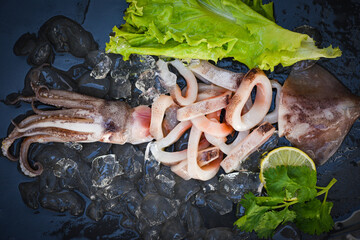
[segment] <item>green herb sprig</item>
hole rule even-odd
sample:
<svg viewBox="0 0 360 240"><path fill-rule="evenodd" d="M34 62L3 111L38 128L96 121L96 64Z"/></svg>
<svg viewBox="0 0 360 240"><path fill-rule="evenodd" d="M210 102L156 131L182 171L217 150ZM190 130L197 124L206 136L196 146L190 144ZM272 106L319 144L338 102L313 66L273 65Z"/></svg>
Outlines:
<svg viewBox="0 0 360 240"><path fill-rule="evenodd" d="M330 214L333 204L326 201L329 189L336 183L337 179L332 179L330 183L325 187L320 187L316 186L317 178L315 171L305 166L278 166L275 168L269 168L264 172L264 176L266 183L265 187L268 195L256 197L253 193L249 193L239 202L245 209L245 215L238 219L234 224L242 230L248 232L255 231L260 238L267 238L272 236L275 230L280 224L284 224L288 222L294 222L301 231L305 233L318 235L324 232L331 230L334 224L333 220ZM325 194L322 202L315 197Z"/></svg>

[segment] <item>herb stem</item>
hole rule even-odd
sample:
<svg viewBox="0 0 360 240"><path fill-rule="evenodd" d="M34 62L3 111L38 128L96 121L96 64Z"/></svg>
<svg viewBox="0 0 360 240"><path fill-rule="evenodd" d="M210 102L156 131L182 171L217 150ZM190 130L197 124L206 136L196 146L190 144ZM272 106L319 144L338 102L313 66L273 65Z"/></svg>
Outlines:
<svg viewBox="0 0 360 240"><path fill-rule="evenodd" d="M324 190L319 191L317 194L317 196L319 196L325 193L325 196L323 202L325 202L326 201L329 189L334 185L337 181L334 177L329 184L325 187L316 187ZM285 202L282 204L277 206L273 206L272 205L271 210L282 208L288 208L290 206L295 204L299 202L297 199L295 199L289 202Z"/></svg>
<svg viewBox="0 0 360 240"><path fill-rule="evenodd" d="M317 196L319 196L325 193L326 194L324 199L326 199L327 195L327 193L329 190L337 181L334 177L329 184L322 190L317 193Z"/></svg>
<svg viewBox="0 0 360 240"><path fill-rule="evenodd" d="M296 200L289 202L285 202L284 204L276 206L271 207L272 210L286 207L287 208L292 205L298 203L298 200Z"/></svg>

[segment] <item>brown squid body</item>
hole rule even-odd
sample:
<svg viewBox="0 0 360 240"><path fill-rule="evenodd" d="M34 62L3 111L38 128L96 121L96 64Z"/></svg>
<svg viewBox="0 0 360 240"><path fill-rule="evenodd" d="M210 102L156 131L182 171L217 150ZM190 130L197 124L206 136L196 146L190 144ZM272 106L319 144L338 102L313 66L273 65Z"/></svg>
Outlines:
<svg viewBox="0 0 360 240"><path fill-rule="evenodd" d="M303 70L292 71L285 83L282 89L279 111L279 118L278 123L280 136L284 136L295 146L303 150L311 157L315 160L316 164L320 165L324 163L336 152L349 130L360 114L360 97L354 95L337 80L336 78L323 68L316 64L311 67Z"/></svg>

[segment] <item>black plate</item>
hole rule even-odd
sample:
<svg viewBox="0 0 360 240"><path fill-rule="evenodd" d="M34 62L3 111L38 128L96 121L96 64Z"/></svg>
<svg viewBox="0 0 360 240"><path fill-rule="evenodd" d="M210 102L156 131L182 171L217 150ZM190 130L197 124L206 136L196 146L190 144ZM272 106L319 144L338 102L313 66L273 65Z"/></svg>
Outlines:
<svg viewBox="0 0 360 240"><path fill-rule="evenodd" d="M0 81L0 98L4 99L9 93L20 91L23 87L24 78L30 67L26 62L25 57L16 57L12 51L13 45L20 35L26 32L37 32L39 27L52 16L60 14L67 16L83 24L86 30L90 31L103 50L113 25L123 23L122 15L127 5L124 1L115 0L103 1L78 0L48 1L44 0L28 1L21 1L3 1L0 10L0 54L1 62ZM360 62L359 58L360 50L360 2L355 0L338 1L334 0L323 1L319 0L275 0L274 0L276 20L278 24L288 29L292 29L301 25L309 25L318 29L323 37L323 46L339 46L343 53L342 58L320 60L319 63L329 70L356 95L360 95ZM18 187L19 183L31 180L20 173L17 168L18 164L1 157L0 162L0 230L2 239L56 239L67 238L79 234L85 238L94 238L98 236L123 239L136 238L136 235L128 235L119 228L118 218L108 215L101 221L96 223L84 216L80 217L74 217L67 214L61 214L42 209L33 210L25 206L21 199ZM360 189L358 185L360 181L360 121L357 120L349 134L336 154L324 165L318 168L319 178L319 185L325 185L335 176L339 181L330 191L329 200L335 202L332 214L335 220L340 220L346 218L355 210L360 209ZM0 123L1 129L0 136L5 137L11 120L29 109L28 105L24 104L19 108L0 104ZM66 70L73 64L82 62L82 60L64 54L57 55L54 66Z"/></svg>

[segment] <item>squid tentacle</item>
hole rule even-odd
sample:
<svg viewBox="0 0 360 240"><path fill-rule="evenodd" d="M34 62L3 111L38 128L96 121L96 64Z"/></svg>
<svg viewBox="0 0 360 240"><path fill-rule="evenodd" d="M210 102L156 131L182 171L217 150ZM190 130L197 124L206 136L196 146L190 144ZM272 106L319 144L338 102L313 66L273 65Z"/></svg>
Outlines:
<svg viewBox="0 0 360 240"><path fill-rule="evenodd" d="M36 169L33 169L30 165L27 159L28 151L29 148L32 143L41 142L48 140L48 142L55 140L55 138L51 136L45 135L35 135L37 136L33 136L25 138L21 145L19 159L20 167L23 173L28 176L33 177L40 175L43 171L43 167L41 163L37 162L33 163Z"/></svg>
<svg viewBox="0 0 360 240"><path fill-rule="evenodd" d="M75 137L77 133L77 135L86 135L87 139L93 134L90 132L79 132L68 130L63 128L51 127L44 128L38 127L40 128L34 128L28 129L25 131L21 131L20 132L18 128L15 128L11 134L5 139L3 140L2 145L2 149L3 155L13 161L17 161L18 159L9 152L9 150L11 146L16 140L21 138L24 137L32 137L41 135L42 136L55 136L64 138L68 137L69 139L63 142L71 141L84 140L83 138L79 137ZM23 143L22 142L21 148L23 147Z"/></svg>
<svg viewBox="0 0 360 240"><path fill-rule="evenodd" d="M35 116L39 115L42 116L56 116L56 115L60 116L64 116L80 118L90 118L88 117L95 113L94 112L93 110L82 109L78 108L62 109L47 110L39 109L34 105L34 102L32 102L32 109L36 115L32 115Z"/></svg>
<svg viewBox="0 0 360 240"><path fill-rule="evenodd" d="M41 86L34 86L33 88L35 92L37 100L45 104L46 104L58 107L73 108L86 109L90 110L99 107L104 104L105 100L92 97L83 95L78 93L70 92L62 90L57 90L51 89L50 91L47 87Z"/></svg>
<svg viewBox="0 0 360 240"><path fill-rule="evenodd" d="M21 145L20 154L19 159L20 167L24 174L31 177L35 177L39 175L43 172L43 167L41 163L37 162L34 163L34 167L37 169L32 168L29 163L27 157L29 148L32 143L36 143L59 142L69 142L68 138L70 137L74 140L79 142L86 141L88 137L88 133L80 133L69 131L67 131L63 136L56 134L53 135L49 134L43 135L39 134L34 136L30 136L24 139L24 140ZM53 132L57 134L57 131Z"/></svg>

